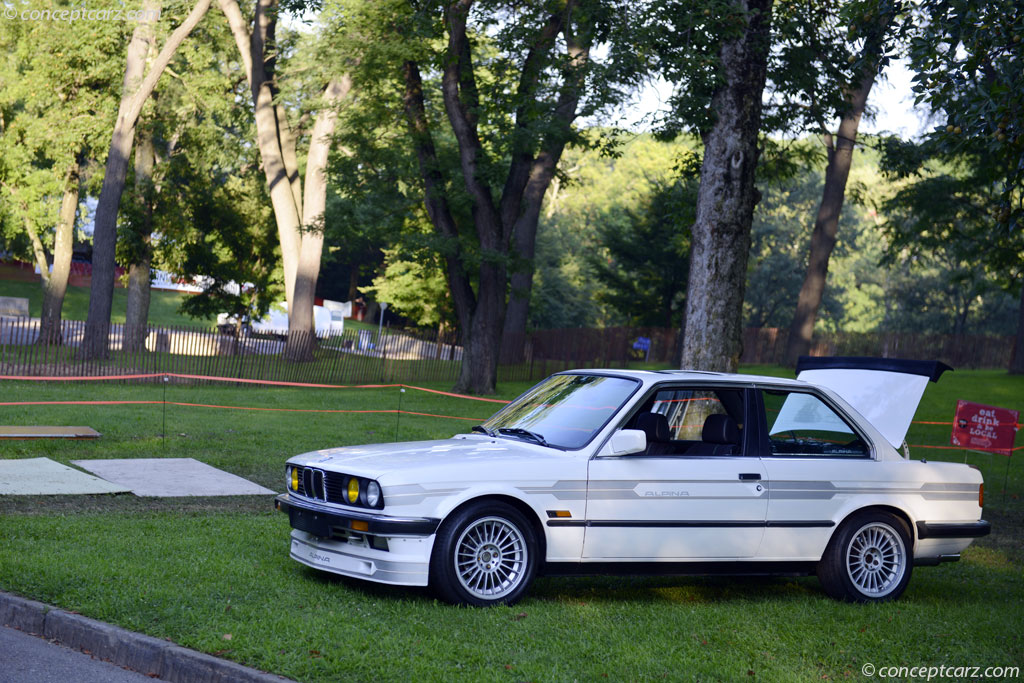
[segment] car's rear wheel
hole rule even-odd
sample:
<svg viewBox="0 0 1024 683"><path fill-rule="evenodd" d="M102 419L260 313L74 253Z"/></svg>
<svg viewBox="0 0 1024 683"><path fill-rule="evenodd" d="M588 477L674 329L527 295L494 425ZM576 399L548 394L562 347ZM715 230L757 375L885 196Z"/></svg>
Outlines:
<svg viewBox="0 0 1024 683"><path fill-rule="evenodd" d="M536 570L537 543L531 525L519 511L503 502L483 501L467 506L445 521L438 531L431 559L430 586L440 598L454 604L481 606L515 603L522 598L531 583Z"/></svg>
<svg viewBox="0 0 1024 683"><path fill-rule="evenodd" d="M818 576L826 593L834 598L852 602L878 602L896 599L903 593L910 579L913 564L910 532L905 522L893 514L883 511L867 511L855 515L843 523L831 540L818 567Z"/></svg>

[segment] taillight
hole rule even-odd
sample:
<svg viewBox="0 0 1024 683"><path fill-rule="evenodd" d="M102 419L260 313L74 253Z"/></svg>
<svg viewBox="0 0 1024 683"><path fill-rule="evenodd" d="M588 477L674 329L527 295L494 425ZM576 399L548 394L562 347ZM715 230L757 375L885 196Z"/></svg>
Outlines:
<svg viewBox="0 0 1024 683"><path fill-rule="evenodd" d="M978 497L979 507L983 507L984 497L984 485L983 483L979 485L979 493Z"/></svg>

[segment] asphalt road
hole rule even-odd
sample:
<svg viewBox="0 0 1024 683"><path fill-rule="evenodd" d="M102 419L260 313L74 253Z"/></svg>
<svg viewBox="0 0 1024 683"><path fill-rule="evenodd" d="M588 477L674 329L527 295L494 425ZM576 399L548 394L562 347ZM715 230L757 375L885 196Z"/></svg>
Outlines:
<svg viewBox="0 0 1024 683"><path fill-rule="evenodd" d="M0 626L0 683L141 683L161 680L121 668L111 663L95 659L91 656L50 642L43 638L24 633L15 629Z"/></svg>

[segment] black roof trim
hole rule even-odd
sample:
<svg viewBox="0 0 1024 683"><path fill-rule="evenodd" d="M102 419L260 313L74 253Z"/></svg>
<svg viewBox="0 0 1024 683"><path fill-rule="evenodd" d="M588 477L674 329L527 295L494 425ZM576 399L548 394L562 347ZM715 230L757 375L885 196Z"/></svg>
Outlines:
<svg viewBox="0 0 1024 683"><path fill-rule="evenodd" d="M937 382L940 376L946 371L953 371L953 368L940 361L928 361L888 358L862 357L822 357L800 356L797 363L796 369L797 375L806 370L835 369L850 369L871 370L919 375L927 377L933 382Z"/></svg>

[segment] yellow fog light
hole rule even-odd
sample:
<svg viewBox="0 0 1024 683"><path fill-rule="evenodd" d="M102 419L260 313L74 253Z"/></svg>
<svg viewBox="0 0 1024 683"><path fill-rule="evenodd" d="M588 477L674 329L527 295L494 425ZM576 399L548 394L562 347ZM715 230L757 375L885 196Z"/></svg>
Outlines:
<svg viewBox="0 0 1024 683"><path fill-rule="evenodd" d="M347 498L349 502L353 504L358 501L359 493L359 481L356 477L349 478L347 489Z"/></svg>
<svg viewBox="0 0 1024 683"><path fill-rule="evenodd" d="M291 490L298 491L299 477L297 468L291 467L293 468L289 468L290 476L290 486Z"/></svg>

